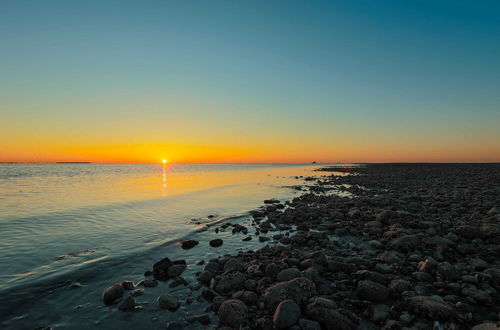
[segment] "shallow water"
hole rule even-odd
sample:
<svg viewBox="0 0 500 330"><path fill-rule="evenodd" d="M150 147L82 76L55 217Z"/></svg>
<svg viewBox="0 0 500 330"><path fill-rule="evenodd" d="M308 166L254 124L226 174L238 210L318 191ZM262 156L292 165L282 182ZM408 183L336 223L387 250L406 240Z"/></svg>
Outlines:
<svg viewBox="0 0 500 330"><path fill-rule="evenodd" d="M99 295L103 288L117 281L128 279L136 281L142 279L142 273L163 256L188 260L188 270L182 275L189 280L202 268L193 264L198 260L212 257L225 252L254 248L262 244L255 240L243 243L240 236L227 233L217 234L226 241L220 249L209 248L207 242L215 235L207 224L219 221L247 223L251 220L247 212L262 205L262 200L270 198L289 199L299 193L290 187L304 182L297 176L321 174L312 172L317 166L307 165L204 164L161 165L138 164L1 164L0 169L0 290L2 301L0 309L1 328L31 328L42 325L50 325L55 328L107 328L135 324L134 328L162 328L166 320L178 317L175 313L159 311L154 305L154 298L169 289L165 286L146 290L146 295L137 299L147 301L144 310L130 315L102 305ZM184 237L199 239L201 245L188 251L181 250L177 242ZM80 283L83 287L71 288L74 282ZM189 294L183 286L179 295ZM182 308L177 313L187 313Z"/></svg>

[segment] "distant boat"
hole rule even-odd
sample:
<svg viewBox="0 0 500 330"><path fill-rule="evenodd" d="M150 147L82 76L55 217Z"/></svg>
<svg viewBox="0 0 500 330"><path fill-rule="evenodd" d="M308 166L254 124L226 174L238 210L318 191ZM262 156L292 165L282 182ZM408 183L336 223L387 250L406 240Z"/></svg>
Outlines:
<svg viewBox="0 0 500 330"><path fill-rule="evenodd" d="M312 164L316 164L316 161L313 161Z"/></svg>

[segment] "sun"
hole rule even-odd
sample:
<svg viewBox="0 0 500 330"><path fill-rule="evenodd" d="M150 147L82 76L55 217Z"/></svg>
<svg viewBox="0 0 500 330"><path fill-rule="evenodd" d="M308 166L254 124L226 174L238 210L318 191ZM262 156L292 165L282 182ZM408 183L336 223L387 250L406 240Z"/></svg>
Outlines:
<svg viewBox="0 0 500 330"><path fill-rule="evenodd" d="M164 164L166 164L168 162L167 159L163 159L162 162Z"/></svg>

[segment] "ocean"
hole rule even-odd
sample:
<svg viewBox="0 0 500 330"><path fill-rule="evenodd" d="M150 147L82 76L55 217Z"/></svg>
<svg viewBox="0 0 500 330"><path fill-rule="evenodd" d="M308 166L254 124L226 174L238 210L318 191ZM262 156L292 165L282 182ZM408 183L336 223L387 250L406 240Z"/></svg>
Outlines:
<svg viewBox="0 0 500 330"><path fill-rule="evenodd" d="M127 326L136 329L164 328L166 321L184 316L177 313L189 313L182 309L174 313L158 310L154 300L160 293L173 291L166 286L150 289L139 300L144 300L144 310L128 314L102 304L101 293L105 287L123 280L139 281L144 278L143 273L164 256L187 260L188 268L184 276L189 282L199 270L195 263L223 253L234 253L239 250L256 248L262 245L257 239L247 242L241 242L242 237L228 232L213 233L213 224L223 222L251 223L251 217L248 212L262 206L265 199L276 198L284 202L301 193L294 186L304 184L303 177L316 174L317 165L290 164L72 164L0 164L0 325L2 329L32 329L38 326L50 326L56 329L118 328ZM190 250L181 250L180 241L186 238L200 240L200 245ZM216 249L209 247L208 240L216 237L224 239L224 245ZM172 290L187 299L191 293L184 287ZM194 303L189 312L197 309Z"/></svg>

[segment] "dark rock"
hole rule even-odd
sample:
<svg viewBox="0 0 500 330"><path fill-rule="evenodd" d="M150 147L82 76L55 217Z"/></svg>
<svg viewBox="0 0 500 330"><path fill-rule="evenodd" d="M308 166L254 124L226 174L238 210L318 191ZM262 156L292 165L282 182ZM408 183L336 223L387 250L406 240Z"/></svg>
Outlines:
<svg viewBox="0 0 500 330"><path fill-rule="evenodd" d="M279 272L276 277L277 281L280 282L286 281L299 277L301 277L301 272L296 268L287 268L289 269L285 269Z"/></svg>
<svg viewBox="0 0 500 330"><path fill-rule="evenodd" d="M301 314L300 307L292 300L283 300L277 307L274 313L273 322L276 328L280 329L284 329L290 327L296 323L300 317L300 312Z"/></svg>
<svg viewBox="0 0 500 330"><path fill-rule="evenodd" d="M386 302L389 296L390 291L387 287L375 282L368 280L363 280L358 283L358 287L355 294L358 298L366 300L373 302L377 302L381 303Z"/></svg>
<svg viewBox="0 0 500 330"><path fill-rule="evenodd" d="M169 294L164 294L160 296L159 296L157 300L160 308L170 310L168 311L173 311L177 310L180 304L178 298Z"/></svg>
<svg viewBox="0 0 500 330"><path fill-rule="evenodd" d="M247 307L242 301L235 299L228 299L222 303L218 310L218 317L221 325L225 325L229 326L233 328L239 328L244 325L248 323L249 316Z"/></svg>
<svg viewBox="0 0 500 330"><path fill-rule="evenodd" d="M224 275L216 285L215 288L216 291L222 294L226 294L232 291L237 290L243 289L245 280L244 274L237 272L234 273L231 273Z"/></svg>
<svg viewBox="0 0 500 330"><path fill-rule="evenodd" d="M179 276L183 273L186 268L186 265L184 264L175 264L168 268L168 272L167 273L169 278L174 278Z"/></svg>
<svg viewBox="0 0 500 330"><path fill-rule="evenodd" d="M209 243L211 247L218 247L222 245L223 244L223 240L221 239L214 239L209 242Z"/></svg>
<svg viewBox="0 0 500 330"><path fill-rule="evenodd" d="M449 321L458 320L459 316L457 312L453 306L446 303L438 301L430 297L424 296L415 296L407 299L406 304L408 310L423 317L428 319L433 320Z"/></svg>
<svg viewBox="0 0 500 330"><path fill-rule="evenodd" d="M129 311L134 310L136 305L135 301L132 296L129 295L122 301L118 304L118 309L122 311Z"/></svg>
<svg viewBox="0 0 500 330"><path fill-rule="evenodd" d="M124 293L124 289L121 283L115 283L115 284L105 289L102 296L103 301L105 305L111 305L118 299L123 297Z"/></svg>
<svg viewBox="0 0 500 330"><path fill-rule="evenodd" d="M126 280L122 282L122 285L125 290L130 290L134 289L134 283L132 281Z"/></svg>
<svg viewBox="0 0 500 330"><path fill-rule="evenodd" d="M199 244L199 242L195 240L185 240L187 241L183 241L181 247L186 250L194 247Z"/></svg>
<svg viewBox="0 0 500 330"><path fill-rule="evenodd" d="M199 280L201 283L208 284L210 283L213 277L212 273L208 271L204 271L197 275L198 282Z"/></svg>
<svg viewBox="0 0 500 330"><path fill-rule="evenodd" d="M164 281L168 279L168 268L172 266L173 264L170 259L167 257L154 264L153 268L153 272L154 278L159 280Z"/></svg>
<svg viewBox="0 0 500 330"><path fill-rule="evenodd" d="M300 278L296 278L286 282L280 282L266 289L262 295L262 299L266 308L273 311L281 301L288 299L294 300L297 304L301 305L305 303L309 298L315 294L316 290L315 284L307 278L302 277Z"/></svg>

